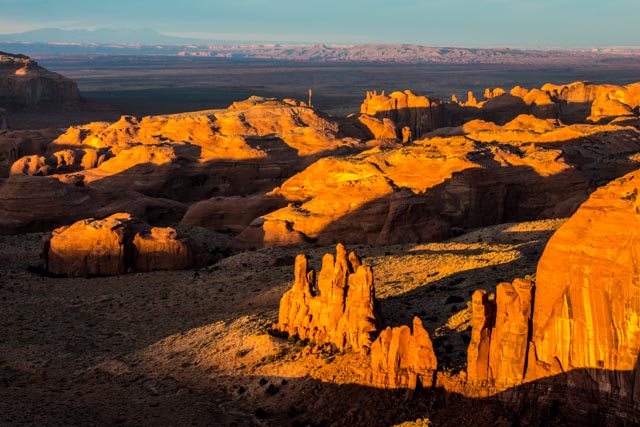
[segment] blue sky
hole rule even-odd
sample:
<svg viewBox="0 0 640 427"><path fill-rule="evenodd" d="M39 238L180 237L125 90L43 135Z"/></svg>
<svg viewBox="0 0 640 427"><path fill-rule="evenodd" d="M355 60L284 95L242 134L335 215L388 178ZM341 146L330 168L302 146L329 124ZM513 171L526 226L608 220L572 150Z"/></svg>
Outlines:
<svg viewBox="0 0 640 427"><path fill-rule="evenodd" d="M226 0L99 0L0 0L0 33L18 32L45 27L72 29L108 27L121 28L151 28L166 33L219 39L343 43L409 43L443 46L573 46L640 45L640 0L385 0Z"/></svg>

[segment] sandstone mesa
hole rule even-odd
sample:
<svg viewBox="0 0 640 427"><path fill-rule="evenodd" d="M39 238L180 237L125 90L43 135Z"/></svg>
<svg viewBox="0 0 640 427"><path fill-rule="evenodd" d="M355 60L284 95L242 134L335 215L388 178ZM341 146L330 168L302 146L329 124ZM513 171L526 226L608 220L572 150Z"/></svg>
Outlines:
<svg viewBox="0 0 640 427"><path fill-rule="evenodd" d="M145 272L157 270L167 270L186 269L206 265L207 255L191 241L179 239L175 230L169 227L165 228L152 227L126 213L117 213L101 220L89 219L79 221L71 225L55 229L46 239L44 243L45 268L49 273L57 275L74 276L118 275L134 272Z"/></svg>

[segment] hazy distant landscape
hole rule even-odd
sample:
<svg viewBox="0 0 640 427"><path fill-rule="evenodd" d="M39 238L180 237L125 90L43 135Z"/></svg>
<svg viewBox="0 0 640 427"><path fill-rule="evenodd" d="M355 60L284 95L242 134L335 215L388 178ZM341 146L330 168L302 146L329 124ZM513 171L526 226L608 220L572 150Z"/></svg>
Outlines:
<svg viewBox="0 0 640 427"><path fill-rule="evenodd" d="M140 55L136 56L53 55L33 57L43 66L73 79L87 99L111 104L124 113L134 115L164 114L213 108L223 108L234 102L253 95L306 100L309 87L313 90L314 105L321 110L336 114L357 113L367 90L391 91L410 89L418 94L447 99L454 93L465 99L467 91L472 90L480 97L486 88L502 87L508 89L516 85L530 88L539 87L548 82L565 83L581 80L588 80L594 83L628 84L636 81L640 70L640 61L624 60L594 64L586 62L569 66L489 64L390 64L282 61L274 60L236 60L213 58L194 58Z"/></svg>

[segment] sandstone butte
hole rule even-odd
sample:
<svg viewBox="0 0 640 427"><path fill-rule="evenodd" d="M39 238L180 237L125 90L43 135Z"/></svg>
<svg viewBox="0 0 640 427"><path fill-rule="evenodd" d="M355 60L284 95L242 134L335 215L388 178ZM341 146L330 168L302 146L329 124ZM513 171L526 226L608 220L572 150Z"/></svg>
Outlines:
<svg viewBox="0 0 640 427"><path fill-rule="evenodd" d="M316 347L331 343L339 349L349 349L369 356L370 362L367 377L370 384L382 388L402 388L415 389L418 385L431 386L437 366L437 361L429 335L417 317L413 320L413 332L407 325L381 330L383 322L378 302L375 297L372 268L363 264L354 252L347 252L342 243L336 246L336 255L326 254L322 261L322 268L317 276L314 270L308 268L308 259L303 255L298 255L295 264L293 288L284 294L280 302L278 321L273 328L292 336L311 341Z"/></svg>
<svg viewBox="0 0 640 427"><path fill-rule="evenodd" d="M49 105L55 105L77 103L82 101L77 85L71 80L59 74L47 70L25 55L14 55L0 51L0 98L6 100L3 106L11 108L19 108ZM0 131L2 128L2 114L0 114Z"/></svg>
<svg viewBox="0 0 640 427"><path fill-rule="evenodd" d="M117 213L101 220L91 219L81 220L71 225L55 229L44 241L44 256L46 270L52 274L74 277L78 276L117 275L133 272L145 272L157 270L173 270L193 268L205 265L208 259L203 251L192 242L178 237L175 229L152 227L126 213Z"/></svg>
<svg viewBox="0 0 640 427"><path fill-rule="evenodd" d="M310 242L329 244L340 241L350 244L391 244L433 240L448 237L453 227L474 227L505 222L568 216L584 201L597 183L606 182L638 168L638 151L640 147L640 133L635 127L611 125L563 125L554 120L545 120L522 114L503 126L476 120L456 128L439 129L423 139L398 148L375 148L352 156L322 158L269 193L251 197L247 202L253 212L268 210L266 204L276 200L284 206L256 218L232 241L232 247L239 248L306 244ZM211 225L196 218L204 215L199 202L188 210L183 223L193 225ZM224 216L229 202L218 200L219 208L209 201L206 208L212 217Z"/></svg>
<svg viewBox="0 0 640 427"><path fill-rule="evenodd" d="M501 390L531 381L559 383L570 390L602 393L627 410L640 407L640 372L638 361L640 350L640 290L637 267L640 263L640 229L638 221L639 211L640 171L634 171L597 190L551 238L538 264L534 286L530 281L518 279L512 284L504 283L497 287L495 300L490 300L482 290L473 295L473 331L468 353L468 381Z"/></svg>

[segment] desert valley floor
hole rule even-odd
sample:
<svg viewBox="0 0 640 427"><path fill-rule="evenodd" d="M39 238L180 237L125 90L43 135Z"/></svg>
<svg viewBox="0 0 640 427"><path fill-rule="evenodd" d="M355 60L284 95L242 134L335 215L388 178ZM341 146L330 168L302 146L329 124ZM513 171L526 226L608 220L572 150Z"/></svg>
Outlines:
<svg viewBox="0 0 640 427"><path fill-rule="evenodd" d="M371 389L359 396L357 390L361 372L349 362L354 354L313 354L306 348L267 333L276 319L279 300L293 279L293 259L299 249L274 248L237 253L207 268L186 271L139 273L103 278L52 278L41 274L42 233L0 237L0 267L3 334L1 372L5 396L0 403L5 425L264 425L290 425L298 418L301 424L325 425L367 422L371 425L389 425L417 417L421 406L404 414L385 410L388 416L345 412L345 401L359 400L364 411L375 412L377 405L399 404L412 407L416 402L404 403L403 392L384 392ZM561 219L494 226L478 229L444 242L373 247L364 245L352 246L375 273L376 292L388 324L407 324L415 314L423 317L446 368L456 372L466 364L465 350L469 341L471 312L466 303L475 289L493 289L498 282L535 273L535 265L550 235L563 223ZM224 244L224 237L198 228L185 231L214 248ZM314 264L334 247L318 247L305 250ZM490 408L485 415L487 422L506 409ZM483 424L476 415L462 425ZM440 425L449 425L445 417L431 420Z"/></svg>

